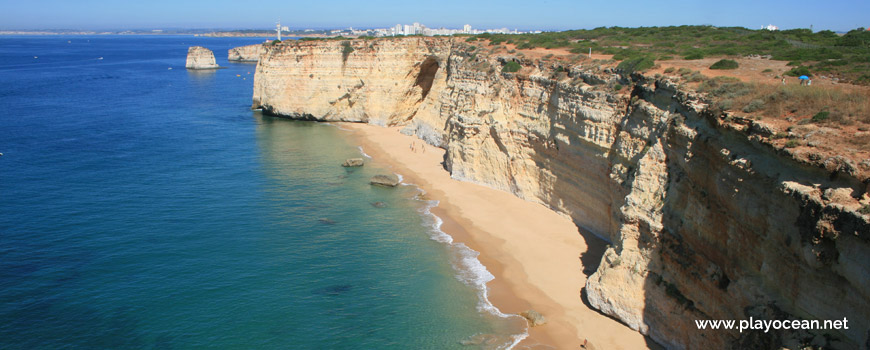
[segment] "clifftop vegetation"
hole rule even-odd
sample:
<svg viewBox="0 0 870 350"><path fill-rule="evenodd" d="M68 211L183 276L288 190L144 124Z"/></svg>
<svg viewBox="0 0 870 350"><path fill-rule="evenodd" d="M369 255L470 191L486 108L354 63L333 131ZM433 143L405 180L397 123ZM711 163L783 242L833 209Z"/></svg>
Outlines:
<svg viewBox="0 0 870 350"><path fill-rule="evenodd" d="M487 39L495 46L502 43L515 44L517 49L546 48L566 48L577 54L587 53L590 48L596 53L612 54L617 61L664 60L679 58L691 60L712 57L761 55L775 60L786 61L792 66L803 67L810 73L836 76L841 80L861 85L870 85L870 31L859 28L842 35L827 30L814 33L808 29L798 29L778 31L756 30L738 27L688 26L669 27L643 27L639 28L603 27L587 30L576 30L515 35L485 34L469 37L467 41Z"/></svg>

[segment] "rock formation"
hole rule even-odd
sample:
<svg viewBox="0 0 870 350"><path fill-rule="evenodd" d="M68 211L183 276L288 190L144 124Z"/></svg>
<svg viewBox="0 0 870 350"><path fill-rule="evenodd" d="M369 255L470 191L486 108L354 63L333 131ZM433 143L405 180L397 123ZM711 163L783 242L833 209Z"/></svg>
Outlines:
<svg viewBox="0 0 870 350"><path fill-rule="evenodd" d="M812 341L835 348L867 347L870 334L870 217L858 212L870 184L867 177L838 159L821 159L814 163L799 160L791 150L770 146L763 122L729 117L711 109L703 96L678 89L673 82L597 67L563 67L511 57L495 57L477 52L459 39L416 37L372 40L292 42L263 47L255 77L253 106L275 115L308 120L349 121L398 126L433 145L446 148L445 165L452 177L501 189L569 215L579 227L611 242L584 291L591 305L673 349L796 347ZM745 332L697 329L694 319L742 319L768 319L849 320L849 330ZM518 73L501 73L501 67L510 60L524 65ZM614 92L613 85L631 86L629 94Z"/></svg>
<svg viewBox="0 0 870 350"><path fill-rule="evenodd" d="M381 174L373 176L370 180L370 184L375 185L387 187L396 187L400 182L398 176L394 174L385 175Z"/></svg>
<svg viewBox="0 0 870 350"><path fill-rule="evenodd" d="M193 46L189 48L186 63L186 69L212 69L221 68L216 63L214 55L212 51L204 47L198 46Z"/></svg>
<svg viewBox="0 0 870 350"><path fill-rule="evenodd" d="M536 311L532 309L525 311L520 314L522 317L526 318L530 326L533 327L539 326L545 324L547 321L545 317Z"/></svg>
<svg viewBox="0 0 870 350"><path fill-rule="evenodd" d="M245 62L257 62L259 58L260 51L264 48L264 44L257 44L253 45L250 45L233 48L228 50L228 61Z"/></svg>
<svg viewBox="0 0 870 350"><path fill-rule="evenodd" d="M342 165L344 167L360 167L364 165L364 160L361 158L349 158L344 161Z"/></svg>

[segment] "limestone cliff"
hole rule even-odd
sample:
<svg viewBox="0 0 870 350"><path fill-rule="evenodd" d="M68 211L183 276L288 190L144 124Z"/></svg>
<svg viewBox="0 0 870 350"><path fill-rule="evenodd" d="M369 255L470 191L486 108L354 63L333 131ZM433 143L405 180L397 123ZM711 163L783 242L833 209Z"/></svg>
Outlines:
<svg viewBox="0 0 870 350"><path fill-rule="evenodd" d="M260 52L264 46L263 44L257 44L253 45L250 45L233 48L228 50L228 61L245 62L254 62L258 61Z"/></svg>
<svg viewBox="0 0 870 350"><path fill-rule="evenodd" d="M769 348L811 345L848 349L868 346L870 334L870 217L857 212L870 182L850 171L797 161L792 155L765 142L769 132L761 122L731 118L709 110L703 96L678 90L672 82L590 66L556 66L510 57L492 57L477 53L461 40L415 37L398 39L298 42L264 47L256 70L253 105L269 113L298 119L351 121L405 126L404 131L447 150L445 164L452 177L501 189L569 215L579 227L612 242L583 291L592 305L670 348ZM765 332L697 330L694 319L750 319L849 319L849 329L838 331ZM501 66L510 59L524 64L519 73L501 73ZM615 83L630 87L630 93L613 92Z"/></svg>
<svg viewBox="0 0 870 350"><path fill-rule="evenodd" d="M198 46L193 46L189 48L186 63L186 69L215 69L220 67L216 63L214 55L212 51L204 47Z"/></svg>

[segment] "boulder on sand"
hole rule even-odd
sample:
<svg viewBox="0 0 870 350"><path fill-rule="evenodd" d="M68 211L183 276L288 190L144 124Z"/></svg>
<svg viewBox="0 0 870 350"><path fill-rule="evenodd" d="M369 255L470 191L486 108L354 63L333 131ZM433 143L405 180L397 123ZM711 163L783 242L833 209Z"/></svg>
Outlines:
<svg viewBox="0 0 870 350"><path fill-rule="evenodd" d="M534 310L530 309L521 313L521 315L528 320L529 324L533 327L545 324L547 322L544 316Z"/></svg>

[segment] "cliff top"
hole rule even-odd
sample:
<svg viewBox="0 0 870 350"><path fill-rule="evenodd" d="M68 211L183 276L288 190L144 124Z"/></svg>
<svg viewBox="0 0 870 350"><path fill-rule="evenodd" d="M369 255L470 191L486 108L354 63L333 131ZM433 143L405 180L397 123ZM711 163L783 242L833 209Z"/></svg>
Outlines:
<svg viewBox="0 0 870 350"><path fill-rule="evenodd" d="M720 116L722 126L746 131L755 130L753 137L793 157L799 161L852 175L862 181L870 180L870 87L848 83L832 71L814 76L809 86L798 77L788 75L794 68L793 63L774 59L770 56L723 56L688 59L670 56L662 60L651 60L648 65L638 58L621 54L607 54L593 51L590 59L587 50L580 54L576 48L564 47L547 48L531 45L521 35L507 42L496 36L478 36L462 40L471 53L498 56L521 63L523 67L517 74L548 76L560 80L570 81L570 71L578 68L585 71L637 71L651 80L663 80L675 84L679 90L701 93L707 101L710 110ZM628 82L622 84L612 81L596 88L615 91L628 97L631 89ZM738 65L733 69L721 70L710 67L725 57ZM859 61L855 67L864 65Z"/></svg>

